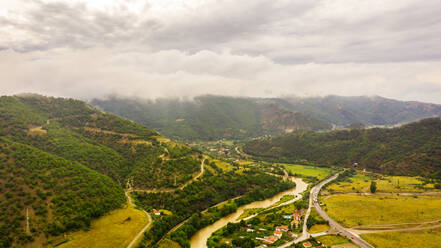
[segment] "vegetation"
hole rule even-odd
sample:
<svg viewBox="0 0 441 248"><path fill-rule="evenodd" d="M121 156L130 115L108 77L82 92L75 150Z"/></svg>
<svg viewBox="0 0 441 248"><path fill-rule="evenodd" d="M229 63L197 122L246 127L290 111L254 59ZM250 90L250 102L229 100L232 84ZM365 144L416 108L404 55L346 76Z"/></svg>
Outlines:
<svg viewBox="0 0 441 248"><path fill-rule="evenodd" d="M306 165L292 164L282 164L287 171L288 171L290 175L306 178L308 178L313 181L320 181L328 177L332 174L333 170L329 168Z"/></svg>
<svg viewBox="0 0 441 248"><path fill-rule="evenodd" d="M429 176L435 178L441 178L441 118L431 118L399 127L388 129L357 129L327 132L311 132L299 131L286 135L269 139L259 139L248 142L243 149L247 153L267 160L286 161L299 161L306 160L318 164L350 167L354 166L387 174L404 175L416 175Z"/></svg>
<svg viewBox="0 0 441 248"><path fill-rule="evenodd" d="M122 206L125 201L123 189L128 181L133 188L177 188L187 182L200 171L202 155L195 149L162 138L154 131L141 125L117 116L105 113L78 100L46 97L35 95L0 97L0 212L0 247L8 247L12 244L22 244L33 241L45 242L68 231L83 229L89 229L92 220ZM30 215L30 229L26 230L26 212Z"/></svg>
<svg viewBox="0 0 441 248"><path fill-rule="evenodd" d="M90 230L75 232L68 236L69 241L59 246L59 248L91 247L118 247L122 248L126 247L141 229L148 223L148 219L145 213L132 207L128 206L128 207L111 211L111 212L95 221L92 222Z"/></svg>
<svg viewBox="0 0 441 248"><path fill-rule="evenodd" d="M313 209L312 207L310 214L310 215L307 221L307 225L309 233L317 233L329 230L330 227L328 221L324 220L317 212L314 207Z"/></svg>
<svg viewBox="0 0 441 248"><path fill-rule="evenodd" d="M377 189L377 186L375 181L371 181L370 187L370 191L371 193L375 193Z"/></svg>
<svg viewBox="0 0 441 248"><path fill-rule="evenodd" d="M295 130L299 129L310 130L329 129L330 125L299 113L288 111L276 103L270 102L262 103L258 99L215 96L200 96L191 101L183 101L175 99L165 99L153 101L123 99L119 98L113 98L106 100L95 100L91 103L107 111L115 113L151 127L170 137L180 140L201 140L240 139L260 136L268 134L281 134L289 130Z"/></svg>
<svg viewBox="0 0 441 248"><path fill-rule="evenodd" d="M187 247L189 238L198 230L212 223L218 219L228 214L233 212L240 206L255 201L264 199L295 186L292 182L285 182L278 178L267 174L255 169L245 170L241 174L237 173L233 170L223 173L221 168L216 168L222 172L214 176L209 173L204 174L203 180L195 182L189 185L182 190L169 193L152 193L138 192L134 193L135 198L139 204L147 209L167 209L174 214L170 216L163 216L155 220L154 225L150 232L146 233L144 243L156 243L174 226L188 218L191 217L189 221L175 232L172 236L173 240L179 243L184 247ZM241 195L243 196L227 204L222 205L218 207L208 209L206 214L197 213L220 202L236 197ZM215 162L209 162L210 166L216 166Z"/></svg>
<svg viewBox="0 0 441 248"><path fill-rule="evenodd" d="M391 232L379 233L365 234L361 235L366 241L378 248L390 248L394 247L411 248L415 247L438 248L441 243L441 229L435 229L433 230L429 230L414 232Z"/></svg>
<svg viewBox="0 0 441 248"><path fill-rule="evenodd" d="M354 124L359 127L364 124L368 126L373 125L393 125L415 121L434 116L441 116L441 105L417 102L407 102L389 99L377 96L372 97L364 96L353 96L349 97L341 96L332 96L320 97L298 98L293 97L282 99L278 102L289 110L303 113L326 122L340 126L344 126Z"/></svg>
<svg viewBox="0 0 441 248"><path fill-rule="evenodd" d="M429 190L434 190L436 189L435 185L437 180L418 177L396 176L385 176L369 173L364 173L360 171L350 170L347 170L343 173L338 178L324 187L331 193L348 193L353 192L362 193L366 193L370 192L370 185L371 181L375 181L377 190L376 191L381 193L386 192L423 192Z"/></svg>
<svg viewBox="0 0 441 248"><path fill-rule="evenodd" d="M350 242L351 241L342 236L338 235L326 235L317 237L316 236L316 240L320 241L323 244L327 246L331 246L345 244Z"/></svg>
<svg viewBox="0 0 441 248"><path fill-rule="evenodd" d="M14 142L2 137L0 141L0 200L0 247L9 247L13 243L27 243L40 236L57 236L69 230L90 228L91 220L103 215L113 209L120 208L125 201L123 190L111 179L76 162L72 162L29 146ZM29 214L29 229L27 229L27 214Z"/></svg>
<svg viewBox="0 0 441 248"><path fill-rule="evenodd" d="M401 223L417 223L441 219L441 213L439 209L441 206L441 198L438 196L411 196L389 195L374 195L370 196L352 195L333 195L322 202L326 205L325 209L330 217L346 226L350 227L364 225L369 225Z"/></svg>
<svg viewBox="0 0 441 248"><path fill-rule="evenodd" d="M232 247L255 247L258 245L264 243L260 240L255 239L257 238L262 238L265 236L272 236L277 226L286 225L291 231L291 219L284 218L284 216L288 216L292 214L294 209L294 205L290 204L289 205L280 207L262 212L258 215L246 221L242 220L238 223L229 223L224 227L213 233L213 235L208 239L207 244L209 248ZM284 233L281 238L273 244L275 247L293 239L291 236ZM225 241L229 241L231 245L227 245Z"/></svg>

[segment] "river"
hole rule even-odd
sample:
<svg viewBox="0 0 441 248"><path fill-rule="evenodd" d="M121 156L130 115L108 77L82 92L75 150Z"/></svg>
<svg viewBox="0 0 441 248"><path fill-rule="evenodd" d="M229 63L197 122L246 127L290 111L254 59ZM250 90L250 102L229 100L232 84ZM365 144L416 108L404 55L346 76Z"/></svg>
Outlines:
<svg viewBox="0 0 441 248"><path fill-rule="evenodd" d="M279 205L280 206L289 204L301 198L300 194L304 192L307 188L308 184L299 178L292 178L292 181L296 183L296 187L292 189L279 193L272 197L261 201L252 202L252 203L239 207L237 211L227 216L220 219L211 225L204 228L195 233L191 238L190 243L192 248L207 248L206 243L209 237L216 231L225 226L230 222L238 222L237 218L243 213L245 209L258 208L267 208L280 200L283 196L288 195L296 195L295 199L292 200Z"/></svg>

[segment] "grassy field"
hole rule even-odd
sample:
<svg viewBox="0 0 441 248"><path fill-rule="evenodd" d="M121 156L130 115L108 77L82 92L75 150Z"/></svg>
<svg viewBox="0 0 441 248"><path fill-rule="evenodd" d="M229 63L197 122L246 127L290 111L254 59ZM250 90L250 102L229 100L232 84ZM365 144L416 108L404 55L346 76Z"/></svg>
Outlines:
<svg viewBox="0 0 441 248"><path fill-rule="evenodd" d="M326 205L325 210L332 218L346 226L352 227L362 225L384 224L401 223L409 223L431 221L441 219L441 196L420 196L416 198L411 196L383 195L362 196L358 195L335 195L323 201Z"/></svg>
<svg viewBox="0 0 441 248"><path fill-rule="evenodd" d="M326 236L321 236L316 238L316 239L325 245L328 246L338 245L347 243L351 242L346 238L338 235L324 235Z"/></svg>
<svg viewBox="0 0 441 248"><path fill-rule="evenodd" d="M332 169L328 168L309 166L302 165L284 164L280 164L282 165L290 172L293 174L297 174L303 176L310 177L314 177L320 180L322 180L326 178L332 174Z"/></svg>
<svg viewBox="0 0 441 248"><path fill-rule="evenodd" d="M147 216L141 211L128 206L127 208L115 210L93 222L91 230L86 232L82 231L76 232L68 235L68 242L57 247L62 248L72 248L81 247L85 248L100 247L119 247L123 248L127 246L136 235L148 222Z"/></svg>
<svg viewBox="0 0 441 248"><path fill-rule="evenodd" d="M164 239L158 244L158 248L181 248L181 247L178 243L173 241L169 239Z"/></svg>
<svg viewBox="0 0 441 248"><path fill-rule="evenodd" d="M396 248L394 247L407 248L421 247L430 248L439 248L441 245L441 229L436 230L432 230L413 232L391 232L381 233L365 234L361 237L371 244L378 248Z"/></svg>
<svg viewBox="0 0 441 248"><path fill-rule="evenodd" d="M341 182L329 185L327 188L328 191L335 193L362 192L370 192L369 188L371 181L375 180L377 183L377 192L421 192L434 189L434 185L430 184L424 185L422 179L418 177L392 176L386 176L381 179L376 178L375 175L362 173L363 172L357 172L357 174L352 177L349 182Z"/></svg>
<svg viewBox="0 0 441 248"><path fill-rule="evenodd" d="M329 230L330 228L330 226L326 224L316 224L312 226L311 227L308 231L311 233L317 233ZM324 220L318 213L315 209L316 208L312 208L310 214L310 218L312 218L318 221L324 221Z"/></svg>

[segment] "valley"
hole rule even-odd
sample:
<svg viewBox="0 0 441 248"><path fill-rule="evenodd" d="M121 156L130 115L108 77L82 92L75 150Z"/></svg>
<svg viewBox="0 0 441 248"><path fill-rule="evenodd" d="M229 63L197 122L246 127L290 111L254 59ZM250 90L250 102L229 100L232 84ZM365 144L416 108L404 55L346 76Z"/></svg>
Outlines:
<svg viewBox="0 0 441 248"><path fill-rule="evenodd" d="M441 206L441 181L438 162L440 135L440 118L428 119L391 129L356 129L319 132L299 130L273 137L269 135L260 138L205 140L189 140L179 143L135 122L104 112L77 100L28 96L28 97L0 97L1 151L2 170L0 199L4 199L0 230L4 235L2 246L31 247L142 247L175 248L280 247L322 247L329 246L390 247L385 240L390 236L395 244L402 244L411 237L434 235L441 226L438 210ZM6 221L16 223L11 228Z"/></svg>

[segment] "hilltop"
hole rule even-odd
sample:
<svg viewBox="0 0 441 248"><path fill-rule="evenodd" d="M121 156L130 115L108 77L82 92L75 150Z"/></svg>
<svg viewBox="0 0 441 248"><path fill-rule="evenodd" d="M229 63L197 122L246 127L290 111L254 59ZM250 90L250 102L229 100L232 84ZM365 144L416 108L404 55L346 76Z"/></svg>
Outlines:
<svg viewBox="0 0 441 248"><path fill-rule="evenodd" d="M294 97L266 98L231 97L207 95L196 97L192 100L167 99L147 100L133 98L112 97L105 99L93 99L91 104L105 110L125 117L155 129L164 135L178 140L191 141L197 140L208 141L223 139L243 139L273 135L280 135L299 130L328 130L335 126L342 128L359 128L365 126L391 126L415 121L431 117L441 116L441 105L417 102L407 102L378 97L357 96L351 97L333 96L304 98Z"/></svg>
<svg viewBox="0 0 441 248"><path fill-rule="evenodd" d="M259 99L208 95L197 97L193 100L161 99L154 101L138 99L119 98L115 97L105 100L95 99L90 103L102 109L125 117L156 129L162 134L176 139L187 140L218 140L223 138L228 139L242 139L267 135L276 135L298 130L315 130L330 129L331 125L298 112L289 111L276 103Z"/></svg>

